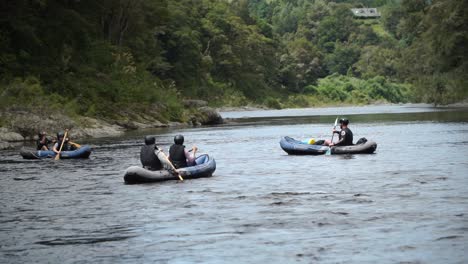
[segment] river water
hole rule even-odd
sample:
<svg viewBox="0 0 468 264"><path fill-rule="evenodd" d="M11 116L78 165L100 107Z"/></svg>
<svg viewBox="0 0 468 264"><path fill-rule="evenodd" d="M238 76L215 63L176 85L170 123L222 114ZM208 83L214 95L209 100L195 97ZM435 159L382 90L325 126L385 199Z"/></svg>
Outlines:
<svg viewBox="0 0 468 264"><path fill-rule="evenodd" d="M16 150L0 151L0 263L468 263L468 109L437 109L424 106L390 106L241 112L224 112L224 117L231 118L228 124L216 127L152 130L124 136L83 142L94 146L94 151L88 160L23 160ZM187 146L197 145L200 151L215 156L218 168L212 178L126 186L122 181L126 167L139 164L139 150L145 134L155 134L159 143L166 151L176 133L184 133ZM280 137L287 135L298 139L330 137L333 123L337 115L347 115L356 140L362 136L378 142L377 152L371 155L325 156L288 156L279 146Z"/></svg>

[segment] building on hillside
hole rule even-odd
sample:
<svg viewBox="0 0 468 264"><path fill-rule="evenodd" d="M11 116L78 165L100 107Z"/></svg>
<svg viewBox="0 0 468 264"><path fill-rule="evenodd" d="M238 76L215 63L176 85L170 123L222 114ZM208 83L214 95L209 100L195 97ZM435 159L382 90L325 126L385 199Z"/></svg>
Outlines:
<svg viewBox="0 0 468 264"><path fill-rule="evenodd" d="M352 8L351 10L353 14L356 18L378 18L381 16L380 12L378 12L377 8Z"/></svg>

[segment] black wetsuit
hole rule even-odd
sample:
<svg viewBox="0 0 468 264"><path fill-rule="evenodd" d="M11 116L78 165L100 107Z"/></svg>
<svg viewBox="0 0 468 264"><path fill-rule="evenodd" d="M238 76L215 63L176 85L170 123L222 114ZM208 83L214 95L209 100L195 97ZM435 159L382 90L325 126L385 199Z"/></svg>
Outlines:
<svg viewBox="0 0 468 264"><path fill-rule="evenodd" d="M46 136L42 141L41 138L38 139L36 143L37 145L37 150L42 150L42 148L44 145L47 149L48 151L49 147L50 146L48 146L50 142L48 138Z"/></svg>
<svg viewBox="0 0 468 264"><path fill-rule="evenodd" d="M170 148L169 153L170 157L170 161L171 161L175 168L183 168L188 166L185 154L185 147L186 146L182 145L173 144Z"/></svg>
<svg viewBox="0 0 468 264"><path fill-rule="evenodd" d="M339 132L335 132L339 134L339 141L335 144L333 145L338 146L344 146L353 145L353 135L352 131L348 128L346 127Z"/></svg>
<svg viewBox="0 0 468 264"><path fill-rule="evenodd" d="M155 153L155 149L156 151L158 147L153 144L149 145L146 145L142 146L140 153L140 159L143 166L146 169L154 171L158 170L162 170L163 167L160 161Z"/></svg>

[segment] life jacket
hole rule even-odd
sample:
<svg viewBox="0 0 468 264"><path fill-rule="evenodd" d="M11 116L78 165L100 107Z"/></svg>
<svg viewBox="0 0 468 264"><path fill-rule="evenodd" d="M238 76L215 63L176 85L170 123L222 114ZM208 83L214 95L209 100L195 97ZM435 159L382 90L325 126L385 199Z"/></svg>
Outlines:
<svg viewBox="0 0 468 264"><path fill-rule="evenodd" d="M340 133L339 134L339 138L341 141L342 137L344 137L344 141L337 145L342 146L346 146L353 145L353 135L352 131L348 128L347 127L343 129L342 129Z"/></svg>
<svg viewBox="0 0 468 264"><path fill-rule="evenodd" d="M65 141L61 150L62 151L70 151L71 149L69 142ZM60 147L62 143L62 140L58 140L56 144L57 144L57 150L60 150Z"/></svg>
<svg viewBox="0 0 468 264"><path fill-rule="evenodd" d="M155 153L155 146L156 145L153 144L149 145L145 145L141 148L140 155L140 159L142 164L145 169L151 170L153 171L162 169L162 165Z"/></svg>
<svg viewBox="0 0 468 264"><path fill-rule="evenodd" d="M173 144L170 148L169 153L170 157L170 161L171 161L175 168L182 168L187 167L187 162L185 154L185 147L186 146L182 145Z"/></svg>

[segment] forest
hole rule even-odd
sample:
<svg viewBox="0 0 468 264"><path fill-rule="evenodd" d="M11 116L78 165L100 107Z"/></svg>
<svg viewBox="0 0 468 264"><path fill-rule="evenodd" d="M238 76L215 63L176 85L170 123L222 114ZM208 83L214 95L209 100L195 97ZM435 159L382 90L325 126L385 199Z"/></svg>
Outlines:
<svg viewBox="0 0 468 264"><path fill-rule="evenodd" d="M468 71L468 1L449 0L179 0L3 0L0 4L0 111L63 112L70 116L87 116L101 118L118 119L133 112L157 111L163 120L184 121L184 99L204 99L213 107L259 105L272 108L367 104L376 103L425 102L437 105L460 101L468 97L467 75ZM350 8L374 7L381 13L381 17L363 19L355 17Z"/></svg>

